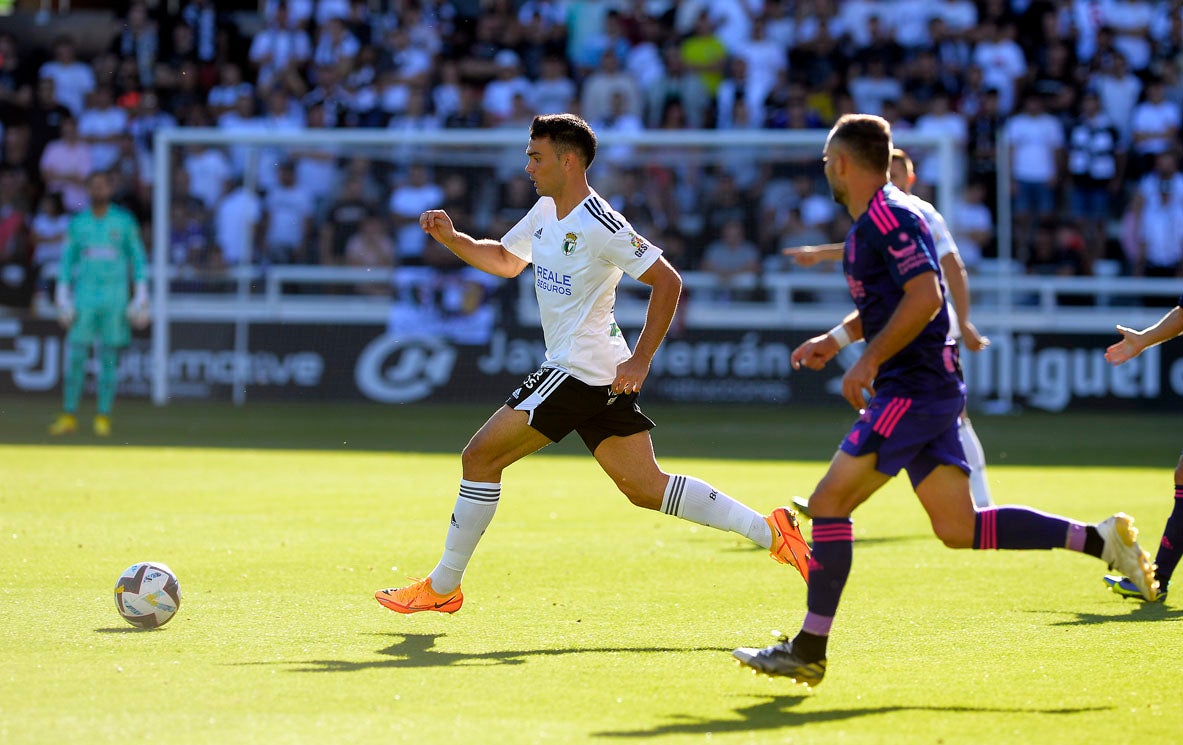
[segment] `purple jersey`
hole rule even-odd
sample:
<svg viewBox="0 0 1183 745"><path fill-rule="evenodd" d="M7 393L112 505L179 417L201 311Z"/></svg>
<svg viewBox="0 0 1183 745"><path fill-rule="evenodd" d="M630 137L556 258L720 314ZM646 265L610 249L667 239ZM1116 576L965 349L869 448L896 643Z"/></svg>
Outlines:
<svg viewBox="0 0 1183 745"><path fill-rule="evenodd" d="M903 286L911 279L927 272L935 272L940 280L941 274L932 236L925 220L911 205L905 194L888 183L872 199L867 210L856 222L846 237L843 266L852 297L860 315L864 338L870 341L886 326L904 295ZM949 314L943 302L937 314L911 342L881 365L875 383L876 393L930 398L960 395L964 391L955 342L949 338Z"/></svg>

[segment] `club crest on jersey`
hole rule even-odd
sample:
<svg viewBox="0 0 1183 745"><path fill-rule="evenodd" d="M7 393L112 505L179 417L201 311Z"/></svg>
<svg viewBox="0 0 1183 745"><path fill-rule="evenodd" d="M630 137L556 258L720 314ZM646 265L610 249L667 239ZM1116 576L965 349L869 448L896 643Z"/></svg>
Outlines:
<svg viewBox="0 0 1183 745"><path fill-rule="evenodd" d="M635 249L634 254L637 258L641 258L649 248L649 244L640 236L634 233L630 233L630 243Z"/></svg>
<svg viewBox="0 0 1183 745"><path fill-rule="evenodd" d="M571 256L575 249L578 237L575 233L567 232L561 247L562 253L566 256Z"/></svg>

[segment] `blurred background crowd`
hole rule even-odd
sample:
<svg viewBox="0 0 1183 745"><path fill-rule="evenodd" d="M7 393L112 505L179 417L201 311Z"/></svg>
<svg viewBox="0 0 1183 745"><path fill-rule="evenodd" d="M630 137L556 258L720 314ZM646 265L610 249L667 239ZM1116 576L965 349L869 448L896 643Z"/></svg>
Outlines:
<svg viewBox="0 0 1183 745"><path fill-rule="evenodd" d="M245 133L365 127L405 130L525 128L535 113L578 112L601 133L698 128L724 130L826 129L844 112L880 113L897 129L949 134L957 144L957 201L946 213L970 271L996 255L998 135L1005 129L1011 146L1015 254L1029 273L1179 276L1183 271L1183 178L1178 164L1183 83L1183 3L1130 0L448 0L271 0L243 5L207 0L102 4L111 22L78 29L63 22L70 14L42 14L36 42L0 26L0 256L39 265L56 260L69 215L86 207L85 176L106 169L117 175L117 200L150 225L153 133L168 127L213 127ZM174 264L208 272L242 262L448 269L452 258L418 231L417 216L427 208L445 207L470 232L499 237L536 198L523 174L507 171L495 188L476 188L463 170L312 149L259 160L257 175L244 181L246 148L193 146L175 158L168 249ZM693 182L627 151L603 153L592 184L682 267L726 275L780 266L779 247L839 240L850 223L831 201L818 167L788 176L773 169L712 169ZM920 159L916 192L931 197L937 159Z"/></svg>

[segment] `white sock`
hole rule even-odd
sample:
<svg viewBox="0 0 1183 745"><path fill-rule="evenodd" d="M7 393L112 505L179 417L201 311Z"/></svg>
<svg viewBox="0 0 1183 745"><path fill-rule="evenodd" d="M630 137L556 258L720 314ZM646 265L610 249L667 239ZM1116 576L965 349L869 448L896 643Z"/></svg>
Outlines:
<svg viewBox="0 0 1183 745"><path fill-rule="evenodd" d="M979 509L991 506L992 502L986 476L984 451L969 419L962 417L959 429L959 437L969 465L971 469L970 476L971 493L974 504Z"/></svg>
<svg viewBox="0 0 1183 745"><path fill-rule="evenodd" d="M664 494L661 511L699 524L742 535L765 549L770 548L772 540L771 531L763 516L699 479L682 475L671 475Z"/></svg>
<svg viewBox="0 0 1183 745"><path fill-rule="evenodd" d="M482 535L494 516L500 496L501 484L493 482L475 482L461 479L459 492L445 541L445 549L439 562L429 576L434 591L440 594L450 592L460 585L466 567Z"/></svg>

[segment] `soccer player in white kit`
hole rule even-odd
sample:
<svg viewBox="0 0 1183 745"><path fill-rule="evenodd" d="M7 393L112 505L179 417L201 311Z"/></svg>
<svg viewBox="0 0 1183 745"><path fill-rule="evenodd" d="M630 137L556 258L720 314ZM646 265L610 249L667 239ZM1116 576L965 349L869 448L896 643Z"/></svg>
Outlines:
<svg viewBox="0 0 1183 745"><path fill-rule="evenodd" d="M916 179L912 160L903 149L895 148L892 153L890 180L896 187L910 196L914 205L925 219L931 231L946 286L946 303L950 312L950 336L959 340L972 352L980 351L989 345L989 339L980 334L969 318L970 307L968 282L965 268L946 222L932 204L910 192ZM986 476L984 451L966 411L962 411L959 435L971 471L970 478L972 498L977 509L993 505ZM810 266L822 260L842 260L843 243L834 243L820 246L806 246L785 249L784 253L801 266Z"/></svg>
<svg viewBox="0 0 1183 745"><path fill-rule="evenodd" d="M500 240L479 240L456 230L446 211L430 210L420 216L421 229L469 264L497 276L515 277L531 263L535 266L535 283L547 352L542 368L527 377L471 439L462 454L462 477L441 560L428 576L404 587L379 590L374 596L385 607L404 614L426 611L453 613L462 606L461 579L478 542L493 517L500 498L502 472L509 465L574 431L632 504L742 535L771 552L773 559L796 567L807 581L809 552L792 510L781 506L765 517L695 477L666 473L656 463L649 431L654 425L636 405L652 360L672 321L682 286L681 277L655 246L633 230L630 224L587 184L586 171L595 157L596 137L585 121L571 114L537 116L531 124L526 169L540 197L529 213ZM645 323L634 351L630 349L614 319L616 287L625 272L652 288Z"/></svg>

